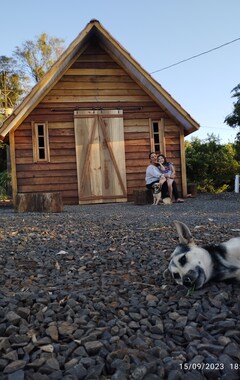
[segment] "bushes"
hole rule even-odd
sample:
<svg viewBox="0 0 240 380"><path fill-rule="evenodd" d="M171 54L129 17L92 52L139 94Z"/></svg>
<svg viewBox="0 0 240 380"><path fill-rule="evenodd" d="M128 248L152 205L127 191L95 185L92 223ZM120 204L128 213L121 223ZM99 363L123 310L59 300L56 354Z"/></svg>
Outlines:
<svg viewBox="0 0 240 380"><path fill-rule="evenodd" d="M197 186L198 191L203 192L208 192L217 193L225 191L233 191L234 185L235 175L240 173L240 164L237 158L237 153L234 144L221 145L219 139L213 135L209 135L207 140L201 140L197 138L192 139L191 142L186 141L186 156L187 174L188 182L195 182Z"/></svg>
<svg viewBox="0 0 240 380"><path fill-rule="evenodd" d="M6 159L6 153L5 144L0 141L0 200L4 200L7 198L9 183L10 185L10 176L7 171L6 168L7 164Z"/></svg>
<svg viewBox="0 0 240 380"><path fill-rule="evenodd" d="M11 179L9 173L6 171L2 171L4 172L0 172L0 200L6 200L8 197L8 189L10 182Z"/></svg>

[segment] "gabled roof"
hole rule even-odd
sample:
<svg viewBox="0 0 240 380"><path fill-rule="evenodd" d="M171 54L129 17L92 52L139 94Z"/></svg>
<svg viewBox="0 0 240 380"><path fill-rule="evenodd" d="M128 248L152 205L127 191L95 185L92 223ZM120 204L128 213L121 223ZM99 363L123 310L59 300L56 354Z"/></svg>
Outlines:
<svg viewBox="0 0 240 380"><path fill-rule="evenodd" d="M3 139L12 129L16 129L46 95L50 90L60 79L72 64L76 58L81 54L92 39L97 40L101 45L112 57L141 87L144 91L172 117L184 128L185 135L196 131L200 126L170 95L157 81L153 79L151 75L144 70L141 66L110 34L101 24L98 20L91 20L55 63L52 67L33 88L30 93L26 96L22 102L4 122L0 128L0 138Z"/></svg>

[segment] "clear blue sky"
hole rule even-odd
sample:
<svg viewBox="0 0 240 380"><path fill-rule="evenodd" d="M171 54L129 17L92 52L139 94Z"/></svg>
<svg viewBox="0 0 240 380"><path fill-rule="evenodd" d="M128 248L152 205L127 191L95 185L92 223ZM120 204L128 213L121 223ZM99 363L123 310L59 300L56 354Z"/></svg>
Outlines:
<svg viewBox="0 0 240 380"><path fill-rule="evenodd" d="M53 37L63 38L68 46L92 18L98 19L102 24L128 51L149 73L224 44L240 37L239 19L240 11L240 0L123 0L119 1L111 0L70 0L66 1L56 0L13 0L9 3L5 1L1 3L1 30L0 55L11 56L16 46L21 46L23 42L44 32ZM237 131L224 124L225 117L232 112L234 100L231 96L231 91L240 81L240 40L212 52L152 75L171 95L201 126L200 130L190 135L205 139L207 135L213 133L220 138L222 143L233 142Z"/></svg>

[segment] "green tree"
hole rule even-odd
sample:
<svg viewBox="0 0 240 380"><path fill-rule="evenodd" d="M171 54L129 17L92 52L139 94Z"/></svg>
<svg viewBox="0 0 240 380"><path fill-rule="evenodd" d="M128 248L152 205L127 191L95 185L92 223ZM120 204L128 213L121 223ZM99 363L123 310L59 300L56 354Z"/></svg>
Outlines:
<svg viewBox="0 0 240 380"><path fill-rule="evenodd" d="M206 140L202 141L197 138L192 139L191 142L186 142L186 153L187 177L189 182L195 182L199 191L218 192L228 190L233 190L235 175L239 173L240 167L239 163L236 159L236 151L233 144L220 145L220 139L212 134Z"/></svg>
<svg viewBox="0 0 240 380"><path fill-rule="evenodd" d="M45 72L49 70L49 69L62 53L64 49L63 45L65 40L54 37L49 37L45 32L40 35L35 37L35 40L28 40L23 43L21 47L16 47L14 54L19 61L23 70L36 82L37 82L41 79Z"/></svg>
<svg viewBox="0 0 240 380"><path fill-rule="evenodd" d="M6 159L6 153L5 144L0 141L0 200L3 200L7 198L8 189L10 182L10 176L6 169L7 162Z"/></svg>
<svg viewBox="0 0 240 380"><path fill-rule="evenodd" d="M0 102L1 114L4 115L2 118L3 119L8 115L7 110L15 107L21 98L24 93L26 89L26 78L24 74L17 67L17 61L11 57L0 56Z"/></svg>
<svg viewBox="0 0 240 380"><path fill-rule="evenodd" d="M233 144L235 151L235 156L236 160L240 163L240 132L238 132L235 138L234 144Z"/></svg>
<svg viewBox="0 0 240 380"><path fill-rule="evenodd" d="M225 123L234 128L236 127L240 127L240 84L239 84L232 90L233 94L232 97L236 99L236 101L233 105L233 112L226 117L224 121Z"/></svg>
<svg viewBox="0 0 240 380"><path fill-rule="evenodd" d="M7 159L6 144L4 144L1 140L0 142L0 175L1 173L1 172L5 171L7 167Z"/></svg>

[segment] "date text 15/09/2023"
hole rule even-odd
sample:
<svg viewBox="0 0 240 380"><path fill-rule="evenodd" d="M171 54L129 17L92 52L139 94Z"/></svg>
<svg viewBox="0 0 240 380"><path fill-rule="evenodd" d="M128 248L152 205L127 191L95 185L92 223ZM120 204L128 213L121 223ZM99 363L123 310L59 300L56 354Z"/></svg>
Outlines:
<svg viewBox="0 0 240 380"><path fill-rule="evenodd" d="M187 371L196 370L207 370L211 371L216 370L223 370L226 368L226 364L220 362L212 363L196 363L192 362L194 363L180 363L180 369ZM229 369L237 371L239 370L240 372L240 363L236 363L229 363L228 368L229 366Z"/></svg>

